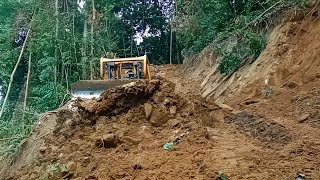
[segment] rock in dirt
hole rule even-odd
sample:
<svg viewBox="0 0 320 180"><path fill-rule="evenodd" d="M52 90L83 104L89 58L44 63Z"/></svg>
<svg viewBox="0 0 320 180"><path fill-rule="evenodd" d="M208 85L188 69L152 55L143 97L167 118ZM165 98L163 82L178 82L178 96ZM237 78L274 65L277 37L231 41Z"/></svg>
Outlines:
<svg viewBox="0 0 320 180"><path fill-rule="evenodd" d="M167 105L171 102L170 99L165 99L163 103L165 105Z"/></svg>
<svg viewBox="0 0 320 180"><path fill-rule="evenodd" d="M234 109L229 106L225 104L219 103L221 104L217 104L218 107L222 109L230 111L234 111Z"/></svg>
<svg viewBox="0 0 320 180"><path fill-rule="evenodd" d="M305 113L303 114L299 117L299 118L298 122L301 123L305 122L309 117L311 115L309 113Z"/></svg>
<svg viewBox="0 0 320 180"><path fill-rule="evenodd" d="M82 166L86 166L91 162L91 158L89 157L85 157L83 158L82 159Z"/></svg>
<svg viewBox="0 0 320 180"><path fill-rule="evenodd" d="M67 119L65 122L66 126L73 127L75 124L73 120L71 119Z"/></svg>
<svg viewBox="0 0 320 180"><path fill-rule="evenodd" d="M96 139L96 143L95 143L97 147L109 148L113 148L117 147L117 146L119 142L119 141L118 137L114 134L108 134L106 135L105 135L100 138Z"/></svg>
<svg viewBox="0 0 320 180"><path fill-rule="evenodd" d="M217 139L219 137L220 133L221 132L217 129L215 129L208 127L206 127L206 132L205 137L208 139Z"/></svg>
<svg viewBox="0 0 320 180"><path fill-rule="evenodd" d="M67 163L66 166L69 171L76 171L77 167L77 164L73 161L71 161Z"/></svg>
<svg viewBox="0 0 320 180"><path fill-rule="evenodd" d="M160 126L164 124L168 121L167 114L160 109L155 109L153 112L151 117L150 120L151 125L156 126L156 127Z"/></svg>
<svg viewBox="0 0 320 180"><path fill-rule="evenodd" d="M299 85L299 84L293 81L289 81L291 82L288 82L285 86L289 88L289 89L293 89L300 86Z"/></svg>
<svg viewBox="0 0 320 180"><path fill-rule="evenodd" d="M171 119L169 120L168 120L167 124L169 128L173 128L177 126L182 123L182 120L180 119Z"/></svg>
<svg viewBox="0 0 320 180"><path fill-rule="evenodd" d="M48 149L48 147L44 145L43 145L39 147L39 152L41 153L45 153Z"/></svg>
<svg viewBox="0 0 320 180"><path fill-rule="evenodd" d="M170 114L176 114L177 110L177 106L171 106L169 110L170 112Z"/></svg>
<svg viewBox="0 0 320 180"><path fill-rule="evenodd" d="M149 118L151 115L153 107L150 103L146 103L145 102L144 107L146 118Z"/></svg>
<svg viewBox="0 0 320 180"><path fill-rule="evenodd" d="M159 104L164 101L165 96L163 92L159 91L161 92L157 92L152 98L155 103Z"/></svg>

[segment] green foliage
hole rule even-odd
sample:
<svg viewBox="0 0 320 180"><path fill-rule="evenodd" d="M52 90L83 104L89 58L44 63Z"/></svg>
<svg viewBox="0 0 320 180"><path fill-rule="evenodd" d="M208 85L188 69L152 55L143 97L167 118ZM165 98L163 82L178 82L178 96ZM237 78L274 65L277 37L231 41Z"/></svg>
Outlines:
<svg viewBox="0 0 320 180"><path fill-rule="evenodd" d="M213 45L221 58L221 63L219 67L221 73L226 74L230 74L240 66L245 58L256 59L265 47L266 46L265 31L268 27L268 22L271 16L284 8L293 7L303 7L306 1L295 0L291 2L275 0L261 0L263 1L249 0L245 1L241 0L231 0L227 1L223 0L192 0L187 2L178 0L179 12L177 20L179 25L178 32L178 38L183 48L183 53L185 57L191 54L196 54L203 50L207 45Z"/></svg>
<svg viewBox="0 0 320 180"><path fill-rule="evenodd" d="M266 44L266 40L265 36L256 33L245 31L244 30L244 34L239 35L239 39L237 43L235 43L231 50L231 51L223 53L222 53L220 49L220 54L222 57L219 67L220 72L224 74L229 74L233 72L241 65L242 61L250 59L250 63L251 62L256 59L257 59L263 49L265 48Z"/></svg>
<svg viewBox="0 0 320 180"><path fill-rule="evenodd" d="M34 122L39 117L36 115L34 110L28 109L28 112L23 115L24 112L22 110L22 104L14 104L16 105L11 105L9 106L16 107L17 110L15 112L13 116L15 118L11 118L11 121L0 121L0 158L6 156L15 154L17 152L21 142L21 140L25 138L32 130L34 126Z"/></svg>

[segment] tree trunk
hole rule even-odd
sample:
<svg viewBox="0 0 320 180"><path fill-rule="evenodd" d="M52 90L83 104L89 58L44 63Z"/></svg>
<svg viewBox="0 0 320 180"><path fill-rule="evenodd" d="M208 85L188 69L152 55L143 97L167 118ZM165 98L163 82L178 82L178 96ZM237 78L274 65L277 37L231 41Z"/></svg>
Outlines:
<svg viewBox="0 0 320 180"><path fill-rule="evenodd" d="M4 110L6 104L10 93L14 77L14 76L22 58L22 56L26 46L26 43L30 34L31 30L31 27L30 27L27 33L27 35L22 48L18 59L12 73L10 77L10 80L9 85L7 89L5 98L2 105L0 113L0 118L2 117Z"/></svg>
<svg viewBox="0 0 320 180"><path fill-rule="evenodd" d="M30 53L29 57L28 68L27 79L26 84L25 95L24 99L23 114L23 120L25 117L25 113L27 105L28 92L29 86L30 77L31 71L31 67L32 53Z"/></svg>
<svg viewBox="0 0 320 180"><path fill-rule="evenodd" d="M74 55L76 67L75 68L77 72L79 72L78 61L77 54L76 43L75 28L75 13L73 10L72 21L72 25L73 41Z"/></svg>
<svg viewBox="0 0 320 180"><path fill-rule="evenodd" d="M54 65L54 73L53 71L54 77L55 94L56 96L57 92L57 74L58 68L57 70L58 58L58 39L59 23L59 0L55 0L55 16L56 20L55 33L55 59L56 61Z"/></svg>
<svg viewBox="0 0 320 180"><path fill-rule="evenodd" d="M86 79L86 73L87 67L86 69L87 55L87 41L88 33L87 20L85 20L84 23L83 39L84 48L83 46L82 50L82 78L83 80Z"/></svg>
<svg viewBox="0 0 320 180"><path fill-rule="evenodd" d="M172 40L173 34L172 30L173 32L172 24L172 22L170 26L171 26L170 29L171 27L170 32L170 64L172 64Z"/></svg>
<svg viewBox="0 0 320 180"><path fill-rule="evenodd" d="M96 1L92 0L92 15L91 30L91 52L90 57L91 55L90 66L90 79L93 80L93 75L94 71L93 67L94 53L94 45L93 47L94 39L94 30L95 16L96 12L95 14L95 2Z"/></svg>

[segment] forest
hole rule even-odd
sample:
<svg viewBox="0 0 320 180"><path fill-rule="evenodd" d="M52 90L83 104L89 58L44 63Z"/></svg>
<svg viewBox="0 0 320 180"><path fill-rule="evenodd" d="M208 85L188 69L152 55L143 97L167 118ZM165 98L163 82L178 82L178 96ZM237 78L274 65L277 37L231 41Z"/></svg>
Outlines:
<svg viewBox="0 0 320 180"><path fill-rule="evenodd" d="M221 58L219 68L221 74L227 75L232 73L243 64L244 60L251 62L257 58L266 45L266 34L276 18L277 12L289 8L303 8L305 2L300 0L287 1L281 0L160 0L83 0L79 1L71 0L8 0L0 2L0 98L1 109L0 122L0 138L4 140L0 144L0 154L16 153L19 143L33 128L37 119L45 112L52 111L61 106L70 99L69 87L70 83L86 79L98 79L100 57L129 57L147 55L152 64L181 64L186 58L191 57L199 53L208 46L212 46ZM21 35L22 27L25 39L19 42Z"/></svg>

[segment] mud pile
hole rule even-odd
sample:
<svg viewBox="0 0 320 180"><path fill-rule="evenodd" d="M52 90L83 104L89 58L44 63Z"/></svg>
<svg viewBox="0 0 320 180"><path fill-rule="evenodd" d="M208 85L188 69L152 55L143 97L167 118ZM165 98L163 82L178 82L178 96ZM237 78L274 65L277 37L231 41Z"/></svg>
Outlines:
<svg viewBox="0 0 320 180"><path fill-rule="evenodd" d="M21 167L21 171L7 170L8 176L4 176L0 179L107 179L137 179L153 178L170 179L174 177L183 179L192 177L215 178L216 171L203 168L199 172L197 165L191 162L193 158L189 151L193 149L201 149L206 146L210 145L210 140L212 136L212 130L219 122L215 119L214 112L220 110L215 104L206 101L200 97L195 97L191 100L183 98L173 93L175 86L172 82L161 80L154 80L150 81L142 81L106 91L98 100L83 100L79 99L72 102L51 117L56 121L52 132L45 136L42 144L31 161ZM29 138L30 144L35 139Z"/></svg>

